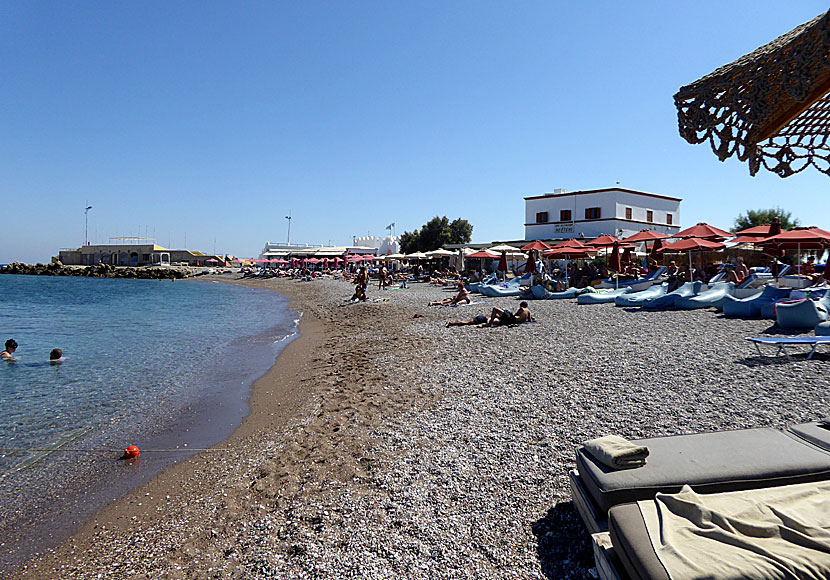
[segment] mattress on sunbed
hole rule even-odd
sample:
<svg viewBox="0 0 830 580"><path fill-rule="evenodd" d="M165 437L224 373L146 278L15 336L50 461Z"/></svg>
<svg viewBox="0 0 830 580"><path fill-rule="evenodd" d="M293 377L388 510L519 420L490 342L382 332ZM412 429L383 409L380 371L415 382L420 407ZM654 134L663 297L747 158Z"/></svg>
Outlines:
<svg viewBox="0 0 830 580"><path fill-rule="evenodd" d="M830 479L830 453L807 443L795 436L770 428L758 428L742 430L652 438L633 442L648 446L650 452L646 465L635 469L613 470L599 463L580 446L577 450L577 468L581 481L600 513L605 513L614 505L653 498L657 492L677 493L685 483L702 493L711 493L777 486Z"/></svg>
<svg viewBox="0 0 830 580"><path fill-rule="evenodd" d="M790 432L802 439L829 452L830 452L830 427L824 425L830 425L830 423L826 424L823 422L811 422L787 427Z"/></svg>
<svg viewBox="0 0 830 580"><path fill-rule="evenodd" d="M794 578L826 578L830 576L830 534L826 531L830 523L830 482L822 481L771 488L699 495L686 486L679 494L662 494L651 500L616 506L609 513L609 530L615 553L632 579L653 580L681 579L686 580L726 580Z"/></svg>
<svg viewBox="0 0 830 580"><path fill-rule="evenodd" d="M622 563L631 580L671 580L662 563L657 556L650 539L643 516L637 503L628 503L613 507L609 513L609 530L614 551L617 556Z"/></svg>

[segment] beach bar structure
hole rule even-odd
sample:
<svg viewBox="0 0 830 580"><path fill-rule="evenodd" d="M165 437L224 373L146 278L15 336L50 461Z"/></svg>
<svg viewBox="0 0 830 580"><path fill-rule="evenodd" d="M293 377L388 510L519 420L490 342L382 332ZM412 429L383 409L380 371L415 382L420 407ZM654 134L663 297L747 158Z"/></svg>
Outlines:
<svg viewBox="0 0 830 580"><path fill-rule="evenodd" d="M58 259L65 265L72 265L85 266L101 264L117 266L137 267L155 265L176 265L200 266L209 265L207 260L214 260L220 264L224 263L222 256L214 256L191 250L171 250L153 243L145 244L108 244L88 245L75 249L59 250Z"/></svg>
<svg viewBox="0 0 830 580"><path fill-rule="evenodd" d="M680 218L679 207L682 199L668 196L620 188L600 189L568 192L559 188L552 193L525 197L525 237L528 241L550 239L580 238L593 239L607 233L620 238L630 236L645 228L670 236L680 231Z"/></svg>

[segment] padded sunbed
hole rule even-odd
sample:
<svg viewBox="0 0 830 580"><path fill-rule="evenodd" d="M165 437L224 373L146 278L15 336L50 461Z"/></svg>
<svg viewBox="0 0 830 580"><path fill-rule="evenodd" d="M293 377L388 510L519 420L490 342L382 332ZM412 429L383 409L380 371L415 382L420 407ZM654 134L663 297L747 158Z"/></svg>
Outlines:
<svg viewBox="0 0 830 580"><path fill-rule="evenodd" d="M830 578L830 553L827 530L830 524L830 482L822 481L772 488L699 495L688 489L679 494L613 507L609 514L609 535L615 559L606 559L607 550L597 550L595 537L595 554L601 578L629 578L633 580L669 580L673 578L689 578L713 580L775 580L787 578Z"/></svg>
<svg viewBox="0 0 830 580"><path fill-rule="evenodd" d="M681 297L676 299L674 304L675 308L686 310L690 310L713 307L717 308L726 301L734 294L735 285L731 282L717 284L706 291L691 297Z"/></svg>
<svg viewBox="0 0 830 580"><path fill-rule="evenodd" d="M601 304L614 302L616 297L631 292L631 287L625 287L614 290L600 290L593 293L588 293L582 294L577 297L577 304Z"/></svg>
<svg viewBox="0 0 830 580"><path fill-rule="evenodd" d="M593 288L589 287L583 288L568 288L567 290L560 292L550 292L542 286L535 285L531 287L531 291L535 299L567 299L576 297L583 294L596 292Z"/></svg>
<svg viewBox="0 0 830 580"><path fill-rule="evenodd" d="M623 286L638 286L644 283L652 282L651 283L657 282L660 277L666 272L667 268L668 267L662 266L655 270L651 271L645 276L637 279L625 280L621 280L617 281L612 278L602 280L602 287L607 289L610 288L616 289Z"/></svg>
<svg viewBox="0 0 830 580"><path fill-rule="evenodd" d="M482 285L479 290L482 295L491 297L520 296L524 291L517 285L509 285L505 287L502 285Z"/></svg>
<svg viewBox="0 0 830 580"><path fill-rule="evenodd" d="M621 295L615 298L615 305L623 307L630 306L638 306L646 300L659 297L667 293L667 284L661 284L659 285L654 285L647 289L642 291Z"/></svg>
<svg viewBox="0 0 830 580"><path fill-rule="evenodd" d="M574 502L588 529L592 532L605 531L607 511L615 505L653 498L657 492L677 493L685 483L691 485L696 492L707 493L778 486L811 481L830 480L830 430L820 427L818 422L789 427L786 431L764 428L651 438L632 442L649 447L650 453L645 466L626 470L612 470L599 463L580 446L576 453L576 470L571 472L571 485Z"/></svg>
<svg viewBox="0 0 830 580"><path fill-rule="evenodd" d="M639 306L649 309L666 309L674 307L676 299L683 297L690 297L698 295L703 285L703 282L686 282L673 291L661 296L643 301Z"/></svg>
<svg viewBox="0 0 830 580"><path fill-rule="evenodd" d="M779 327L787 329L811 329L821 322L828 320L828 310L830 310L830 302L826 295L819 300L805 299L788 302L780 302L775 305L775 313L776 323Z"/></svg>
<svg viewBox="0 0 830 580"><path fill-rule="evenodd" d="M763 289L760 295L748 298L728 300L722 304L722 308L724 315L728 316L743 317L752 317L760 315L764 304L774 303L776 300L780 300L789 296L791 290L778 288L771 285L766 285Z"/></svg>

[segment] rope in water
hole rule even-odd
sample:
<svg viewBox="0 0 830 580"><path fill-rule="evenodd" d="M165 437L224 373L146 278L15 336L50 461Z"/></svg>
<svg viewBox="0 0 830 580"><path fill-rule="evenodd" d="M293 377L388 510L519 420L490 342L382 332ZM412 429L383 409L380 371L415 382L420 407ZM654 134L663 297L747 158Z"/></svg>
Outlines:
<svg viewBox="0 0 830 580"><path fill-rule="evenodd" d="M0 447L0 452L68 452L91 453L111 453L113 452L122 453L125 449L90 449L44 448L12 448ZM226 451L226 449L218 448L188 448L158 449L142 449L140 453L196 451L200 452L211 451Z"/></svg>

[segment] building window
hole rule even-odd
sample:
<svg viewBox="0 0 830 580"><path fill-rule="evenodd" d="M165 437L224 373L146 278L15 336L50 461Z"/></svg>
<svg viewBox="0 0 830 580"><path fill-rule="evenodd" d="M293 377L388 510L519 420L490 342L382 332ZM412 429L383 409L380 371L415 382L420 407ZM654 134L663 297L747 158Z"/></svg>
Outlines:
<svg viewBox="0 0 830 580"><path fill-rule="evenodd" d="M672 225L673 222L673 218L671 213L667 213L666 220L667 225Z"/></svg>
<svg viewBox="0 0 830 580"><path fill-rule="evenodd" d="M572 221L572 215L571 210L560 210L560 221Z"/></svg>
<svg viewBox="0 0 830 580"><path fill-rule="evenodd" d="M150 255L148 254L143 254L142 257L142 261L146 262L150 260Z"/></svg>
<svg viewBox="0 0 830 580"><path fill-rule="evenodd" d="M632 208L626 208L625 211L625 219L627 220L631 220L632 218Z"/></svg>
<svg viewBox="0 0 830 580"><path fill-rule="evenodd" d="M597 207L591 208L585 208L585 219L600 219L601 215L601 208Z"/></svg>
<svg viewBox="0 0 830 580"><path fill-rule="evenodd" d="M647 210L646 214L646 218L648 223L652 223L653 221L653 211L649 210Z"/></svg>
<svg viewBox="0 0 830 580"><path fill-rule="evenodd" d="M536 223L547 223L548 221L548 212L538 212L536 215Z"/></svg>

